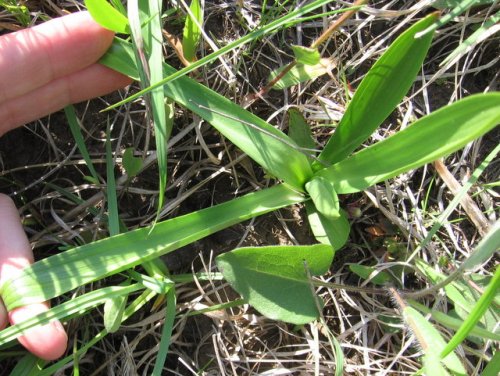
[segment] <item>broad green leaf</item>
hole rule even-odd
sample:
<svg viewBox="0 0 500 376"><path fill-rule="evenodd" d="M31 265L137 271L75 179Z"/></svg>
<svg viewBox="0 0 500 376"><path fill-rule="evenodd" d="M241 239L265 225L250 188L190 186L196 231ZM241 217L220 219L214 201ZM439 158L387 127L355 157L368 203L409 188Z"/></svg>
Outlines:
<svg viewBox="0 0 500 376"><path fill-rule="evenodd" d="M129 31L128 19L121 12L116 9L109 3L105 0L85 0L85 4L89 12L96 22L103 26L103 27L118 33L127 34L131 31Z"/></svg>
<svg viewBox="0 0 500 376"><path fill-rule="evenodd" d="M335 191L333 183L331 181L319 176L320 177L315 177L308 181L305 186L306 191L309 195L319 213L321 213L326 218L334 221L340 217L340 206L338 197Z"/></svg>
<svg viewBox="0 0 500 376"><path fill-rule="evenodd" d="M197 23L193 20L192 16L188 13L186 19L183 32L183 38L182 43L183 53L186 60L190 62L196 60L196 49L200 41L201 35L201 31L197 24L202 25L203 23L203 12L199 0L192 0L190 6L191 12L195 19L196 19Z"/></svg>
<svg viewBox="0 0 500 376"><path fill-rule="evenodd" d="M297 64L293 67L278 81L274 84L273 89L280 90L293 86L306 81L312 80L327 73L329 68L330 62L329 58L322 58L319 63L312 65L307 65L300 63ZM273 71L268 78L268 82L270 82L278 76L286 67L281 67Z"/></svg>
<svg viewBox="0 0 500 376"><path fill-rule="evenodd" d="M306 204L306 208L309 224L316 240L323 244L330 245L332 246L334 250L339 250L344 246L348 239L350 230L350 225L345 212L340 209L340 217L336 219L328 219L320 213L312 202L308 201Z"/></svg>
<svg viewBox="0 0 500 376"><path fill-rule="evenodd" d="M321 58L320 54L317 48L313 48L302 46L292 45L292 49L296 59L297 63L307 65L315 65L319 63Z"/></svg>
<svg viewBox="0 0 500 376"><path fill-rule="evenodd" d="M41 260L26 268L16 277L7 281L0 286L0 294L8 310L31 303L45 301L88 283L122 271L158 257L232 225L277 209L306 200L304 196L284 185L278 186L249 194L231 201L156 224L153 228L149 227L139 229L78 247Z"/></svg>
<svg viewBox="0 0 500 376"><path fill-rule="evenodd" d="M500 372L500 350L496 350L490 362L488 363L487 364L482 373L481 376L497 376Z"/></svg>
<svg viewBox="0 0 500 376"><path fill-rule="evenodd" d="M342 160L357 148L365 140L370 136L395 109L412 85L430 46L433 34L431 33L417 40L414 35L432 24L437 18L433 13L414 25L397 38L371 68L358 87L335 132L328 142L319 158L325 162L333 164ZM322 165L315 163L316 168L320 169Z"/></svg>
<svg viewBox="0 0 500 376"><path fill-rule="evenodd" d="M290 108L288 111L288 136L300 147L313 150L316 146L315 143L310 126L307 123L304 117L300 111L296 108Z"/></svg>
<svg viewBox="0 0 500 376"><path fill-rule="evenodd" d="M317 175L322 176L332 181L338 194L343 194L361 191L377 183L388 179L406 171L417 168L455 151L494 128L500 121L500 92L474 95L454 103L420 119L402 131L357 153L350 157L332 166L318 172Z"/></svg>
<svg viewBox="0 0 500 376"><path fill-rule="evenodd" d="M142 159L138 157L134 157L134 148L127 148L124 152L122 158L122 163L125 170L129 178L134 178L143 167L143 163Z"/></svg>
<svg viewBox="0 0 500 376"><path fill-rule="evenodd" d="M305 324L319 317L317 297L313 294L309 275L319 275L327 272L333 259L333 250L330 246L322 245L313 245L311 246L289 246L255 247L242 248L220 255L216 259L217 266L231 286L251 305L261 313L270 318L296 324Z"/></svg>
<svg viewBox="0 0 500 376"><path fill-rule="evenodd" d="M349 269L360 277L366 280L367 279L374 275L370 280L373 283L379 285L383 285L388 282L392 280L392 279L389 273L382 271L375 274L376 270L375 268L363 265L357 264L350 264Z"/></svg>
<svg viewBox="0 0 500 376"><path fill-rule="evenodd" d="M408 306L403 308L403 318L415 336L424 353L424 370L426 375L442 374L446 374L441 364L439 355L446 345L446 343L439 332L417 311L413 308ZM442 363L451 371L456 375L467 375L466 371L456 354L452 352L442 359Z"/></svg>
<svg viewBox="0 0 500 376"><path fill-rule="evenodd" d="M288 136L261 119L210 89L187 77L182 77L164 87L165 95L176 102L192 111L211 124L271 174L284 181L299 190L303 190L303 186L312 174L312 170L307 157ZM129 44L123 40L115 39L114 48L109 52L115 55L110 58L105 56L101 63L119 71L127 64L123 72L130 72L135 66ZM164 63L164 72L168 75L176 71ZM137 72L131 76L137 77Z"/></svg>
<svg viewBox="0 0 500 376"><path fill-rule="evenodd" d="M113 333L118 330L120 326L127 301L127 296L121 296L112 298L106 300L104 304L104 325L106 329L109 333Z"/></svg>

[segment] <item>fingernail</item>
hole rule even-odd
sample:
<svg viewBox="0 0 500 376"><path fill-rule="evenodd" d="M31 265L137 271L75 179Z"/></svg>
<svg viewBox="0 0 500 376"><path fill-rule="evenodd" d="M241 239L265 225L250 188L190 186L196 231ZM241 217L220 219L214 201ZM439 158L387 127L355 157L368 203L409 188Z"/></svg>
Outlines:
<svg viewBox="0 0 500 376"><path fill-rule="evenodd" d="M54 320L56 321L51 322L52 327L56 330L60 332L66 333L64 327L60 321L58 320Z"/></svg>

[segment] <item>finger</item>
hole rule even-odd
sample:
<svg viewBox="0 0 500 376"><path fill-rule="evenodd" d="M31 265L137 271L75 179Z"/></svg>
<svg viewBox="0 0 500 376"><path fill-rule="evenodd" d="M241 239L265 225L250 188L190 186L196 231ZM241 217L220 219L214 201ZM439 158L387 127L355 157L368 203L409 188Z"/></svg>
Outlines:
<svg viewBox="0 0 500 376"><path fill-rule="evenodd" d="M33 256L30 245L24 232L16 207L12 201L8 196L0 194L0 284L19 275L22 269L29 265L33 262ZM19 340L31 352L40 357L48 360L52 360L62 355L66 349L67 341L67 336L62 326L57 320L48 324L30 329ZM38 304L32 304L15 309L8 314L11 323L16 324L48 309L47 303L40 303Z"/></svg>
<svg viewBox="0 0 500 376"><path fill-rule="evenodd" d="M18 212L12 200L4 194L0 194L0 286L6 281L18 275L22 269L30 265L33 261L33 256L29 242L24 232Z"/></svg>
<svg viewBox="0 0 500 376"><path fill-rule="evenodd" d="M110 69L95 63L79 72L58 79L20 97L12 99L0 104L0 136L7 131L15 127L39 118L56 111L69 104L79 102L109 93L130 83L130 79Z"/></svg>
<svg viewBox="0 0 500 376"><path fill-rule="evenodd" d="M26 331L26 334L18 338L19 342L29 351L40 358L48 360L54 360L62 356L66 351L68 339L65 331L61 323L57 319L48 324L32 328ZM24 321L36 315L47 311L49 307L47 303L39 303L17 308L9 312L9 316L11 324L16 324Z"/></svg>
<svg viewBox="0 0 500 376"><path fill-rule="evenodd" d="M103 55L110 45L114 34L98 25L87 12L80 12L52 20L31 28L5 35L0 37L0 102L21 95L46 84L56 78L61 77L80 70L96 62Z"/></svg>
<svg viewBox="0 0 500 376"><path fill-rule="evenodd" d="M6 309L1 298L0 299L0 330L4 329L6 326L8 322L8 318Z"/></svg>

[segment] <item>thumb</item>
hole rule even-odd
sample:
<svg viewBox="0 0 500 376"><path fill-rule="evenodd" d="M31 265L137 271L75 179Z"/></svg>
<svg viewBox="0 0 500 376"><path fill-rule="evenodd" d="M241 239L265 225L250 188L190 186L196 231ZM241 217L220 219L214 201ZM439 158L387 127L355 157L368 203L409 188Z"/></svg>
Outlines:
<svg viewBox="0 0 500 376"><path fill-rule="evenodd" d="M8 196L0 194L0 284L19 275L21 270L33 262L33 256L29 242L24 232L18 212L13 202ZM38 357L48 360L52 360L58 358L65 352L67 344L67 336L60 322L54 321L48 324L27 330L18 340L31 352ZM36 303L17 308L8 313L8 318L11 324L17 324L49 309L49 305L45 303ZM0 326L6 321L6 311L2 304L0 308Z"/></svg>

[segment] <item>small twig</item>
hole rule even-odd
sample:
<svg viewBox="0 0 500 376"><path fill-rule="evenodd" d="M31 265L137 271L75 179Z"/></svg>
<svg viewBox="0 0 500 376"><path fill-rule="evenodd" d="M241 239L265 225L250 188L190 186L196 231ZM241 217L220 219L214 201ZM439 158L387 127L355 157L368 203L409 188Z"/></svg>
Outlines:
<svg viewBox="0 0 500 376"><path fill-rule="evenodd" d="M479 232L483 237L489 231L490 223L470 196L466 192L460 202L464 210ZM449 171L440 159L432 163L439 175L453 194L456 195L464 188L461 185Z"/></svg>
<svg viewBox="0 0 500 376"><path fill-rule="evenodd" d="M336 31L339 28L359 10L354 8L353 10L349 10L345 12L340 16L338 20L334 21L327 30L320 35L309 47L314 49L317 48L330 37L330 35ZM369 0L356 0L352 6L355 7L359 7L366 4Z"/></svg>

